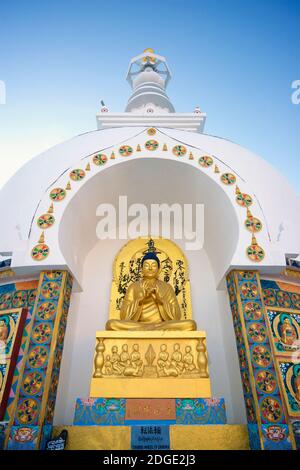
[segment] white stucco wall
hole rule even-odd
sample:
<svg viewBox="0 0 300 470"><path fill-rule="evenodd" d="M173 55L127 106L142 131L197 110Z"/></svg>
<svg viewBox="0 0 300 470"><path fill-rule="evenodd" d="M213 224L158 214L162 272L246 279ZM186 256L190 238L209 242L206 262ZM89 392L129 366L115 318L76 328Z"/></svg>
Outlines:
<svg viewBox="0 0 300 470"><path fill-rule="evenodd" d="M115 255L123 245L125 241L111 240L97 242L86 258L84 266L82 287L83 291L79 294L73 294L66 333L64 350L61 369L55 416L55 424L71 424L73 419L76 398L89 398L90 381L92 376L95 339L95 331L104 329L108 316L109 303L112 273L112 266ZM235 339L227 296L225 292L217 293L213 273L205 249L191 255L186 253L190 269L190 276L193 311L194 318L197 322L198 328L207 332L207 345L209 357L209 366L213 397L225 397L229 423L240 423L245 422L245 412Z"/></svg>

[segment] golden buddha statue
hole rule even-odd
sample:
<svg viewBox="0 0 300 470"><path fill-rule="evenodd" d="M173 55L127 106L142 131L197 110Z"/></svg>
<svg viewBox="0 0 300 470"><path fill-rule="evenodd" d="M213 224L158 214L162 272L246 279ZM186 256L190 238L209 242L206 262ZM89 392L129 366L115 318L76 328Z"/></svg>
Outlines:
<svg viewBox="0 0 300 470"><path fill-rule="evenodd" d="M179 330L192 331L196 330L196 323L192 320L182 320L181 315L180 307L173 289L171 285L158 279L160 268L160 262L155 252L149 252L144 255L141 264L142 272L142 276L140 280L131 284L128 288L122 303L120 314L120 320L116 319L109 320L106 324L106 330L133 330Z"/></svg>
<svg viewBox="0 0 300 470"><path fill-rule="evenodd" d="M196 322L192 320L192 313L187 261L180 249L172 241L160 238L155 239L150 238L145 242L145 237L129 241L116 256L114 262L109 319L106 324L106 331L97 331L93 374L90 391L90 397L143 398L211 397L211 391L207 357L205 332L196 330Z"/></svg>

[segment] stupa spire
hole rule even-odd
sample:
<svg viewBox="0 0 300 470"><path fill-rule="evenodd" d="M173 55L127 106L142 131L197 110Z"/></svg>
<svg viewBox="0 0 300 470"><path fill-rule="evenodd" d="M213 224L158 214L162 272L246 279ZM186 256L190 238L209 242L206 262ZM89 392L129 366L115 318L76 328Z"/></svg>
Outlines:
<svg viewBox="0 0 300 470"><path fill-rule="evenodd" d="M130 63L127 75L127 80L132 88L133 92L124 111L143 114L159 114L174 113L175 110L166 93L166 88L171 77L171 74L165 58L157 54L150 47L141 54L133 58Z"/></svg>

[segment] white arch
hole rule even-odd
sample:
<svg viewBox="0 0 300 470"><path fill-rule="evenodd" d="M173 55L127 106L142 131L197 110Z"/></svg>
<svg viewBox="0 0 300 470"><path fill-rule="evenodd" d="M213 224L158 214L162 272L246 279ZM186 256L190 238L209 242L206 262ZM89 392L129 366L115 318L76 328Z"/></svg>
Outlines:
<svg viewBox="0 0 300 470"><path fill-rule="evenodd" d="M251 243L251 233L245 228L246 208L239 206L236 201L236 185L225 185L221 180L221 175L228 172L235 175L236 183L243 193L248 193L253 197L252 214L263 222L263 229L257 236L258 243L264 248L266 255L260 267L268 267L276 265L264 217L258 200L248 189L248 183L222 160L213 155L213 164L208 167L199 166L198 159L205 153L200 148L186 145L187 153L181 157L175 156L171 149L183 143L157 130L155 136L149 136L146 130L122 142L134 150L130 156L124 157L119 154L120 144L103 150L109 160L102 166L93 165L93 154L85 155L74 165L60 176L46 192L39 205L31 228L29 248L25 257L25 265L46 266L67 266L73 273L76 279L80 282L80 263L84 250L79 237L76 245L74 236L76 224L78 234L86 222L89 205L95 202L97 184L108 184L106 195L115 183L125 191L135 192L136 197L148 191L146 202L150 204L151 191L146 190L142 176L154 170L156 174L151 176L160 184L159 194L172 194L176 198L176 185L184 181L185 187L180 196L180 203L184 200L185 194L190 194L194 201L206 202L207 211L215 214L216 231L211 227L206 246L209 247L210 257L213 264L217 284L231 267L258 267L257 263L250 261L246 254L246 249ZM36 219L48 210L50 203L49 194L54 187L65 188L70 180L70 170L78 168L85 170L87 163L92 168L85 172L85 177L80 181L71 181L71 189L63 201L54 203L55 225L45 231L45 243L50 247L50 254L45 260L37 262L31 259L31 250L37 243L40 237L41 231L36 224ZM148 151L144 145L148 139L155 139L159 144L158 150ZM170 190L162 193L163 181ZM90 240L86 246L93 247ZM89 227L91 239L93 230ZM70 250L70 246L74 247L72 255ZM139 145L142 151L136 151ZM144 171L142 165L148 165ZM115 158L110 158L113 151ZM216 164L219 172L215 171ZM283 264L281 259L279 265Z"/></svg>

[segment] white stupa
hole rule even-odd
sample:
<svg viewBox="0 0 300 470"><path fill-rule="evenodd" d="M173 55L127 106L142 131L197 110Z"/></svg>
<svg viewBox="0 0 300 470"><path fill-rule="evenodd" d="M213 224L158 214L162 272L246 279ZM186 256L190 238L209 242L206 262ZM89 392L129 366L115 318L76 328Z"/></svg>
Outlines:
<svg viewBox="0 0 300 470"><path fill-rule="evenodd" d="M148 206L152 203L203 203L205 208L205 236L203 249L185 253L189 262L194 318L202 329L206 330L213 396L225 396L229 422L245 422L241 382L230 310L224 279L227 272L233 268L258 269L262 275L280 276L286 265L286 258L297 258L300 253L300 200L286 178L260 157L225 138L207 135L204 131L206 116L197 106L192 112L178 113L165 92L171 75L165 58L156 54L150 49L130 61L127 78L133 90L124 113L113 113L104 105L96 116L98 129L80 135L53 147L32 159L19 170L0 191L1 228L0 237L0 255L5 259L10 259L15 280L36 279L40 271L47 269L69 269L75 280L66 335L56 410L56 423L72 423L74 399L89 395L89 384L93 359L95 330L103 329L107 319L113 258L128 238L112 240L98 240L96 230L98 220L97 207L102 202L118 206L119 195L127 195L128 204L139 202ZM39 259L34 254L35 246L46 245L45 257ZM47 229L42 216L51 213ZM54 203L54 213L48 210Z"/></svg>

